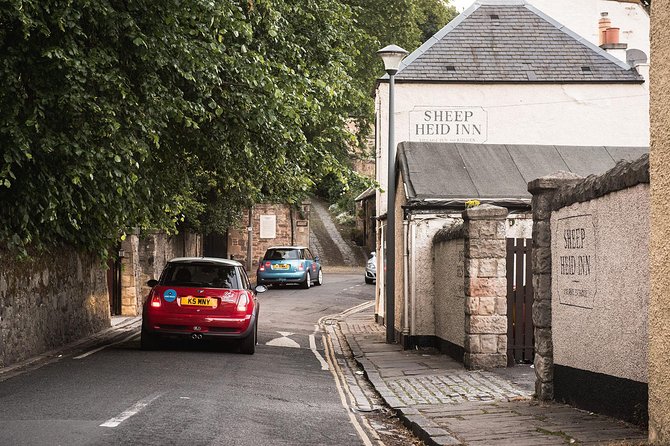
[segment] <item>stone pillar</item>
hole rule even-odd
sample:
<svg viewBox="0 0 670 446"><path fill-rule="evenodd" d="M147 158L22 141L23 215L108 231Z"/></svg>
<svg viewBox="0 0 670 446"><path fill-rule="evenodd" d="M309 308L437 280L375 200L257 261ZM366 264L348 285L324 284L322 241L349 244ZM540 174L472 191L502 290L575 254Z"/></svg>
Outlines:
<svg viewBox="0 0 670 446"><path fill-rule="evenodd" d="M469 369L488 369L507 366L507 336L506 265L506 230L505 223L508 213L507 209L489 205L483 205L463 211L465 240L464 259L465 276L464 281L465 301L465 349L464 364Z"/></svg>
<svg viewBox="0 0 670 446"><path fill-rule="evenodd" d="M534 345L535 353L534 362L536 378L535 390L537 398L541 400L552 400L554 395L553 384L553 345L551 325L552 317L552 294L551 227L552 202L557 189L577 182L581 177L576 174L565 172L558 173L531 181L528 187L529 192L533 195L531 205L533 214L532 251L532 275L534 293L532 315L534 330Z"/></svg>
<svg viewBox="0 0 670 446"><path fill-rule="evenodd" d="M139 231L135 231L127 235L126 239L120 244L125 253L125 257L121 261L121 294L122 304L121 311L123 316L134 316L139 314L138 300L141 299L140 294L139 272L140 268L139 239Z"/></svg>

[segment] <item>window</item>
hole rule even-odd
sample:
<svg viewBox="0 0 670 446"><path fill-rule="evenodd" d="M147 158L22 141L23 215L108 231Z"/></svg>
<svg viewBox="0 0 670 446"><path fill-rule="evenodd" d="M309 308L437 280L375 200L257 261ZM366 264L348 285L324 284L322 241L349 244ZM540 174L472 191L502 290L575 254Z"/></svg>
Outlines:
<svg viewBox="0 0 670 446"><path fill-rule="evenodd" d="M164 286L184 286L213 288L234 289L242 289L240 277L236 270L236 267L227 265L204 262L198 263L178 263L169 263L166 267L161 277L160 284Z"/></svg>
<svg viewBox="0 0 670 446"><path fill-rule="evenodd" d="M265 253L264 260L297 260L301 258L300 250L296 249L284 248L279 248L277 249L270 249Z"/></svg>

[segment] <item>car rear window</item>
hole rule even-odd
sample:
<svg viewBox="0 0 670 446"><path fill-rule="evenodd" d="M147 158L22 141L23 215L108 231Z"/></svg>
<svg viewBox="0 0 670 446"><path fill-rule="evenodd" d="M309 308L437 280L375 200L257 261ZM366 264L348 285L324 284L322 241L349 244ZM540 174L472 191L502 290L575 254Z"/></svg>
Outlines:
<svg viewBox="0 0 670 446"><path fill-rule="evenodd" d="M264 260L296 260L300 259L300 249L271 249L265 252Z"/></svg>
<svg viewBox="0 0 670 446"><path fill-rule="evenodd" d="M160 279L160 284L164 286L185 286L215 288L236 289L242 289L240 279L236 267L232 266L207 263L169 263L166 267Z"/></svg>

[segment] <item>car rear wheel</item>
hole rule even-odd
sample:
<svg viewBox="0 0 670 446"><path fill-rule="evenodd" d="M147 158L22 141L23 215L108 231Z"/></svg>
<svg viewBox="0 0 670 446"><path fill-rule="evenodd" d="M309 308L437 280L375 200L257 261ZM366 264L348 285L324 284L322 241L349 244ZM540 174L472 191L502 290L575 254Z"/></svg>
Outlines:
<svg viewBox="0 0 670 446"><path fill-rule="evenodd" d="M365 283L368 284L373 284L374 280L375 279L373 279L366 277L365 278Z"/></svg>
<svg viewBox="0 0 670 446"><path fill-rule="evenodd" d="M302 283L302 288L307 289L309 289L311 285L311 279L309 271L306 271L305 278L305 279Z"/></svg>
<svg viewBox="0 0 670 446"><path fill-rule="evenodd" d="M323 274L322 269L319 269L317 277L317 281L316 279L315 284L317 286L321 286L323 283Z"/></svg>
<svg viewBox="0 0 670 446"><path fill-rule="evenodd" d="M240 351L241 353L251 355L255 353L255 348L257 340L257 325L255 325L253 329L249 335L241 341Z"/></svg>
<svg viewBox="0 0 670 446"><path fill-rule="evenodd" d="M142 350L153 350L157 349L159 345L158 340L155 334L151 333L143 327L142 328L141 333L140 346Z"/></svg>

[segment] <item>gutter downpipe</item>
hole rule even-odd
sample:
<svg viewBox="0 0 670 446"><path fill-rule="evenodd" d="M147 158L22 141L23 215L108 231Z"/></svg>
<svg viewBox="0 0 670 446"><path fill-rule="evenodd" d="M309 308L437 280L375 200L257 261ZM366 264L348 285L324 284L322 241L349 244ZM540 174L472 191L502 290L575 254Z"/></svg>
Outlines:
<svg viewBox="0 0 670 446"><path fill-rule="evenodd" d="M410 334L409 317L409 261L408 257L409 253L408 221L405 217L403 220L403 264L404 288L403 293L404 301L403 305L404 313L403 320L402 339L403 349L409 349L409 334Z"/></svg>
<svg viewBox="0 0 670 446"><path fill-rule="evenodd" d="M415 248L416 232L416 223L412 215L410 223L411 257L411 316L410 335L415 337L416 333L416 300L415 296L416 290L416 252Z"/></svg>

